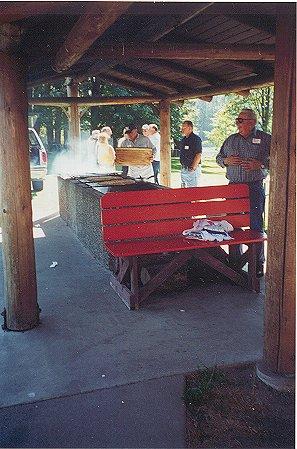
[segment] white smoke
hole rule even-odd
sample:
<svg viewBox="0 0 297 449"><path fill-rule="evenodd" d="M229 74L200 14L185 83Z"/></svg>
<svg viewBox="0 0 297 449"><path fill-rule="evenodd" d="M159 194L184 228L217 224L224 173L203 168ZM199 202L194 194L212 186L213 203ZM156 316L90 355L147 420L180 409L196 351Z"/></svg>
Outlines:
<svg viewBox="0 0 297 449"><path fill-rule="evenodd" d="M88 139L87 141L78 143L75 147L75 150L71 149L57 154L52 162L51 168L51 172L54 174L60 175L64 177L69 176L78 176L96 174L107 173L106 169L99 167L96 156L94 152L90 147L90 143Z"/></svg>

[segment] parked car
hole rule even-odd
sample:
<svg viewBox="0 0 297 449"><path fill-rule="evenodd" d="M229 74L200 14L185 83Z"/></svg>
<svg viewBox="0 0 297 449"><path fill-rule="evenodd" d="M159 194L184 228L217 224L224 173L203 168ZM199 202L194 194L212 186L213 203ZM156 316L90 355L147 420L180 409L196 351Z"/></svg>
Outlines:
<svg viewBox="0 0 297 449"><path fill-rule="evenodd" d="M32 187L34 191L43 191L43 186L44 180L47 173L47 153L41 140L38 134L34 128L29 128L29 147L30 163L30 167Z"/></svg>

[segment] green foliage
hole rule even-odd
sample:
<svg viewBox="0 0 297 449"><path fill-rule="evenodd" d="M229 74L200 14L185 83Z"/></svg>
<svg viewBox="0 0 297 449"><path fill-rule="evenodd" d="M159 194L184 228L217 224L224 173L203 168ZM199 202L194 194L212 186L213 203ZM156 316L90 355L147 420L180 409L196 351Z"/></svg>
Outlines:
<svg viewBox="0 0 297 449"><path fill-rule="evenodd" d="M197 373L197 376L190 382L185 386L182 399L189 410L192 411L198 407L204 404L210 396L212 389L217 386L222 384L226 378L224 374L216 366L212 368L205 367Z"/></svg>
<svg viewBox="0 0 297 449"><path fill-rule="evenodd" d="M209 142L214 145L219 149L226 138L237 130L235 123L235 118L243 108L251 108L257 113L258 119L258 126L266 132L271 132L273 107L273 87L264 87L266 88L252 90L247 98L233 94L227 95L227 101L224 107L215 114L212 119L212 129L210 132L206 132Z"/></svg>
<svg viewBox="0 0 297 449"><path fill-rule="evenodd" d="M204 174L219 175L225 176L225 170L220 167L216 162L215 158L212 156L203 155L202 162L202 173ZM179 157L172 157L171 160L171 171L172 173L179 172L181 168L180 163L180 161Z"/></svg>
<svg viewBox="0 0 297 449"><path fill-rule="evenodd" d="M81 121L81 130L90 133L94 129L99 129L106 125L112 127L115 143L122 135L123 128L130 123L135 123L140 128L145 123L155 123L160 127L159 106L152 104L145 105L141 104L123 105L97 106L88 108L82 116ZM32 106L28 114L34 119L34 126L48 144L50 146L53 142L59 143L67 141L68 131L68 119L62 108L56 107ZM80 84L79 89L79 94L84 97L91 96L116 97L125 96L141 96L139 92L130 90L110 84L103 83L98 79L93 77ZM195 102L191 101L186 101L182 104L171 104L171 123L172 139L177 142L181 138L180 131L180 127L183 120L187 119L191 120L195 123L198 114ZM67 96L67 89L66 82L60 82L55 84L44 84L32 89L31 95L34 97L52 97Z"/></svg>
<svg viewBox="0 0 297 449"><path fill-rule="evenodd" d="M29 116L33 118L33 123L31 123L49 147L53 142L60 144L67 133L68 129L68 119L61 107L56 107L34 106L29 107ZM34 97L53 97L66 96L66 84L63 82L55 84L43 84L37 87L31 89L31 94Z"/></svg>
<svg viewBox="0 0 297 449"><path fill-rule="evenodd" d="M180 131L181 123L187 119L193 121L196 131L204 141L207 137L209 143L219 149L226 137L236 131L234 119L242 108L247 107L254 109L258 114L260 127L265 131L271 132L273 87L252 90L248 98L232 94L227 96L217 96L209 103L199 100L191 100L171 105L171 135L175 145L182 137ZM86 110L81 119L81 129L88 133L106 125L112 127L115 143L122 135L123 127L132 122L140 127L145 123L155 123L160 126L159 109L158 105L147 105L137 104L131 105L97 106L91 107ZM55 143L62 144L67 143L68 135L68 119L63 109L59 107L30 106L29 114L34 118L34 126L47 143L49 147ZM99 96L108 97L141 95L141 93L113 85L104 83L94 77L80 84L80 96ZM58 97L67 95L66 81L53 84L44 84L32 89L31 95L37 97Z"/></svg>
<svg viewBox="0 0 297 449"><path fill-rule="evenodd" d="M182 122L185 120L189 120L193 122L194 126L197 123L199 112L196 106L196 102L192 100L187 100L182 105L176 104L171 104L171 136L176 145L178 141L182 138L180 130Z"/></svg>
<svg viewBox="0 0 297 449"><path fill-rule="evenodd" d="M222 95L213 97L212 102L207 102L203 100L196 100L196 107L199 112L197 119L195 123L197 131L203 142L207 137L207 132L211 131L213 126L212 122L212 118L218 111L223 109L223 108L226 103L226 97Z"/></svg>

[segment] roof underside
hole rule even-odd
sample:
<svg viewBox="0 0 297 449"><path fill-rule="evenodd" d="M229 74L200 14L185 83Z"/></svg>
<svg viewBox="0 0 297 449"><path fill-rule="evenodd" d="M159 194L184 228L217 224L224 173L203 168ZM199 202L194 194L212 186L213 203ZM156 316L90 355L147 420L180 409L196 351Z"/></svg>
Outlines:
<svg viewBox="0 0 297 449"><path fill-rule="evenodd" d="M115 2L0 2L2 23L13 23L20 26L22 30L21 40L16 52L27 61L27 80L30 85L53 80L66 76L81 80L85 77L95 75L104 81L130 88L144 95L151 95L162 98L169 97L211 95L221 91L223 86L229 86L229 91L242 90L261 82L265 83L273 80L274 58L251 58L243 52L236 58L228 59L228 55L218 59L218 55L202 57L177 54L166 53L166 48L191 48L198 44L207 44L211 47L231 50L238 46L252 49L258 46L266 46L271 49L275 42L277 13L294 13L294 3L222 3L140 2L130 3L128 7L81 55L79 59L68 68L59 73L54 69L56 56L71 30L88 10L90 3L97 4L99 10ZM144 50L146 46L155 49L163 48L165 53L161 55L147 55Z"/></svg>

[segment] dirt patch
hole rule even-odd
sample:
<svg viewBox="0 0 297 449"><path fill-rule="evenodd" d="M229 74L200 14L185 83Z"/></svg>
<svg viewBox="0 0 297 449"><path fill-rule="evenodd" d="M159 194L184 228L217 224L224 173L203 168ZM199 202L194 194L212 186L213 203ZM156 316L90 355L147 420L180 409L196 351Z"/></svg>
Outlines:
<svg viewBox="0 0 297 449"><path fill-rule="evenodd" d="M235 366L202 370L187 376L184 393L184 399L186 406L186 433L187 447L198 448L294 448L294 392L279 392L266 385L256 377L255 364L243 364Z"/></svg>

